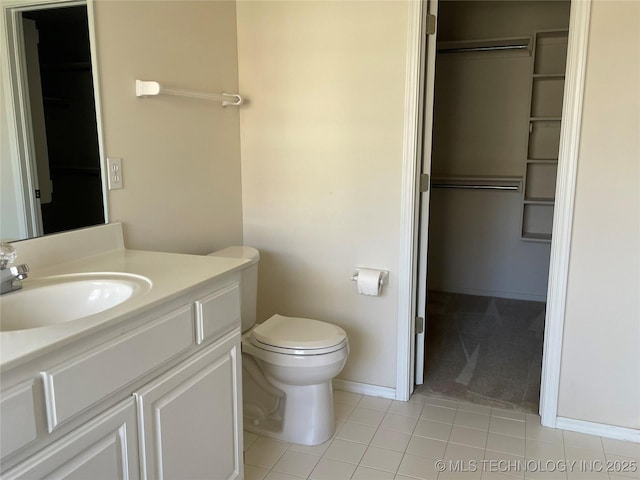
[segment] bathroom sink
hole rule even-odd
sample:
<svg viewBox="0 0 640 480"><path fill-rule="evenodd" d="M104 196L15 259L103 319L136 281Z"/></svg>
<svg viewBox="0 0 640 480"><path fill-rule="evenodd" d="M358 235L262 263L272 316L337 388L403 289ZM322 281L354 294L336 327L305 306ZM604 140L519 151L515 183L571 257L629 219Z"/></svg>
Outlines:
<svg viewBox="0 0 640 480"><path fill-rule="evenodd" d="M0 296L0 331L8 331L29 329L53 325L83 318L111 309L150 289L151 281L144 277L131 274L99 273L81 274L65 275L24 281L22 289Z"/></svg>

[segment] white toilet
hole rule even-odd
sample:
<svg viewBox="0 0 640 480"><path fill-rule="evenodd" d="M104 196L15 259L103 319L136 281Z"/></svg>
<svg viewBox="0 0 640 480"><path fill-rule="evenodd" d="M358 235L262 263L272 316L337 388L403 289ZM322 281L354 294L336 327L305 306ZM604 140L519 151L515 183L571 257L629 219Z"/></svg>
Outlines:
<svg viewBox="0 0 640 480"><path fill-rule="evenodd" d="M259 252L251 247L228 247L210 255L249 259L241 274L242 319L243 409L245 430L289 442L306 445L317 445L331 438L334 432L332 380L344 367L349 351L348 341L345 331L338 326L315 320L274 315L263 323L255 325Z"/></svg>

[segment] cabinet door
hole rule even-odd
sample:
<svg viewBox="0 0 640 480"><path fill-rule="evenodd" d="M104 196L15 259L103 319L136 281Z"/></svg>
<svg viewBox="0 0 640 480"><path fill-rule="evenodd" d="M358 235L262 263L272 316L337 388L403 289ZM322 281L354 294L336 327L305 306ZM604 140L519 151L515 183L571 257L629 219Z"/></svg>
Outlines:
<svg viewBox="0 0 640 480"><path fill-rule="evenodd" d="M22 447L37 439L37 433L38 429L35 411L34 396L34 383L32 379L11 389L3 389L0 401L0 413L1 417L0 428L0 455L4 458Z"/></svg>
<svg viewBox="0 0 640 480"><path fill-rule="evenodd" d="M2 475L3 480L44 478L51 479L132 479L139 478L138 446L135 401L130 397L57 441Z"/></svg>
<svg viewBox="0 0 640 480"><path fill-rule="evenodd" d="M240 339L239 333L234 333L171 370L142 389L137 393L142 473L144 479L179 479L190 478L222 480L242 478L242 439L240 373L239 369Z"/></svg>

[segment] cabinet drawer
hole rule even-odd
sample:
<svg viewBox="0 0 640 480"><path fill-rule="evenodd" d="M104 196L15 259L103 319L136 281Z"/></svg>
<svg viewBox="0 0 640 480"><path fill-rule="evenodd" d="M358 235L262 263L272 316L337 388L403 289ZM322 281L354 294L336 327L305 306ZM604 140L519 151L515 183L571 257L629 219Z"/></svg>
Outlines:
<svg viewBox="0 0 640 480"><path fill-rule="evenodd" d="M0 424L0 451L3 458L26 445L37 438L37 431L34 406L33 381L30 381L15 388L3 393L0 405L0 413L2 417L2 421Z"/></svg>
<svg viewBox="0 0 640 480"><path fill-rule="evenodd" d="M44 388L48 429L50 433L58 425L183 351L193 344L192 313L191 305L187 305L148 324L46 371L41 372Z"/></svg>
<svg viewBox="0 0 640 480"><path fill-rule="evenodd" d="M234 283L203 298L195 302L196 310L196 341L199 345L206 340L218 338L227 332L240 325L240 286L238 282Z"/></svg>

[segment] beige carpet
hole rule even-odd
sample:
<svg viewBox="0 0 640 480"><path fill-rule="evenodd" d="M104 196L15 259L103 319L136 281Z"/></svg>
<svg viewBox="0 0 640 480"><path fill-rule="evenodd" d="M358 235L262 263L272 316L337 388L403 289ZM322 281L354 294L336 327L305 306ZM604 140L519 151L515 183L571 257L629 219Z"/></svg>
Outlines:
<svg viewBox="0 0 640 480"><path fill-rule="evenodd" d="M439 292L429 292L425 356L425 383L416 390L431 395L534 413L538 411L544 325L545 303Z"/></svg>

